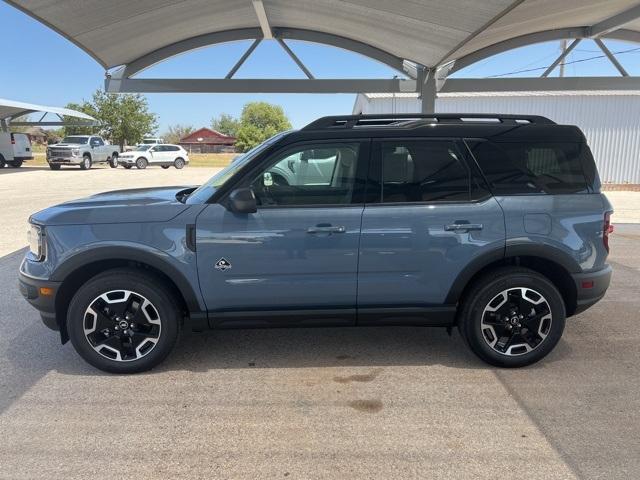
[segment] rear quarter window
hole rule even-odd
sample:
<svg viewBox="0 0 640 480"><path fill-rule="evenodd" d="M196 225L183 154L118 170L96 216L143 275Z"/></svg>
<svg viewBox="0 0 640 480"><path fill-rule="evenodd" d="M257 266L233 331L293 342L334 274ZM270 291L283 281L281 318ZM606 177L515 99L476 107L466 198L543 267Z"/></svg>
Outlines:
<svg viewBox="0 0 640 480"><path fill-rule="evenodd" d="M583 143L563 142L514 142L468 141L469 147L495 195L530 194L564 194L588 192L588 185L583 167L584 147Z"/></svg>

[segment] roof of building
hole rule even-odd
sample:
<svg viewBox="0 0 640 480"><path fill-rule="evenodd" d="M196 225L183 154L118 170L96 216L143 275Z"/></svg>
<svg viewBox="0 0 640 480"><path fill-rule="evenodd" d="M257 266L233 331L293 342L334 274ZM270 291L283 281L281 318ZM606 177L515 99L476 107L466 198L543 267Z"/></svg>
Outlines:
<svg viewBox="0 0 640 480"><path fill-rule="evenodd" d="M181 144L185 143L206 144L231 144L235 143L236 139L235 137L227 135L209 128L203 127L180 139L179 143Z"/></svg>

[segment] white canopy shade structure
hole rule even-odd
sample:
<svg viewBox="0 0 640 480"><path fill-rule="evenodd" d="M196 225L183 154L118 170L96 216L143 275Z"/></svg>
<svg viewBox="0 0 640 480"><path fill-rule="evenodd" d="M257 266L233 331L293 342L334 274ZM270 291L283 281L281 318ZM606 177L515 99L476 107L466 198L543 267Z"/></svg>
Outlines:
<svg viewBox="0 0 640 480"><path fill-rule="evenodd" d="M19 126L92 126L97 125L96 119L82 112L66 108L46 106L4 99L0 99L0 129L7 131L8 125ZM14 119L27 115L39 112L43 114L38 121L11 121ZM52 114L56 116L58 120L54 121L44 120L48 114Z"/></svg>
<svg viewBox="0 0 640 480"><path fill-rule="evenodd" d="M278 92L301 93L419 92L423 99L423 110L432 109L435 96L449 73L506 50L544 41L570 39L575 40L542 78L524 79L448 80L448 89L456 91L477 87L487 91L595 89L639 89L638 77L631 77L601 40L614 39L640 43L640 1L636 0L218 0L56 0L6 0L12 5L52 28L87 52L108 71L106 89L112 92ZM317 79L287 45L287 40L301 40L340 47L375 59L401 72L403 79ZM157 63L179 54L209 45L248 39L255 41L224 79L162 79L134 78L137 73ZM264 39L278 41L306 75L307 79L236 79L234 74L259 43ZM620 73L620 77L594 78L546 78L580 40L592 37Z"/></svg>

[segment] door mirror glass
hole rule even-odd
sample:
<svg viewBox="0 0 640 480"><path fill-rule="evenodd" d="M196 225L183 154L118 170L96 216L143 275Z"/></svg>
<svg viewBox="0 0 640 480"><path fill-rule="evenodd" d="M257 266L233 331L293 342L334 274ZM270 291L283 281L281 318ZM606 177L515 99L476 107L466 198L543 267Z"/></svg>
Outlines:
<svg viewBox="0 0 640 480"><path fill-rule="evenodd" d="M272 186L273 184L273 178L271 172L265 172L263 175L263 184L265 187Z"/></svg>
<svg viewBox="0 0 640 480"><path fill-rule="evenodd" d="M229 204L232 211L236 213L253 213L257 212L257 203L255 195L251 188L239 188L231 192L229 196Z"/></svg>

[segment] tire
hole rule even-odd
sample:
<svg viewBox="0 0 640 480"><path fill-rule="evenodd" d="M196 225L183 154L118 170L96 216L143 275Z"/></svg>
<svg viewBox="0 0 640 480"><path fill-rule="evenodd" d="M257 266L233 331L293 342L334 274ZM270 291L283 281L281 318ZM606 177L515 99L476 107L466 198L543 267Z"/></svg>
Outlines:
<svg viewBox="0 0 640 480"><path fill-rule="evenodd" d="M23 162L23 160L14 160L7 163L14 168L19 168L22 166Z"/></svg>
<svg viewBox="0 0 640 480"><path fill-rule="evenodd" d="M49 167L50 169L55 171L60 170L61 166L57 164L49 164Z"/></svg>
<svg viewBox="0 0 640 480"><path fill-rule="evenodd" d="M170 168L169 167L169 165L162 165L161 168L166 169Z"/></svg>
<svg viewBox="0 0 640 480"><path fill-rule="evenodd" d="M161 363L172 350L177 340L180 328L181 311L172 293L159 279L135 269L114 269L95 276L81 287L70 302L67 319L67 330L71 341L78 354L91 365L103 371L114 373L136 373L149 370ZM136 313L131 318L125 319L122 310Z"/></svg>
<svg viewBox="0 0 640 480"><path fill-rule="evenodd" d="M174 167L177 169L181 169L185 166L185 162L183 158L179 157L180 158L176 158L174 162Z"/></svg>
<svg viewBox="0 0 640 480"><path fill-rule="evenodd" d="M553 350L562 336L565 324L566 314L564 300L552 282L542 275L532 270L518 267L504 267L493 271L477 280L465 296L458 320L458 327L462 336L473 352L484 361L495 366L511 368L527 366L540 360Z"/></svg>
<svg viewBox="0 0 640 480"><path fill-rule="evenodd" d="M4 168L6 164L6 162L3 156L1 154L0 157L0 168Z"/></svg>
<svg viewBox="0 0 640 480"><path fill-rule="evenodd" d="M123 168L127 169L127 170L132 168L132 165L123 165Z"/></svg>
<svg viewBox="0 0 640 480"><path fill-rule="evenodd" d="M110 167L113 168L117 168L118 166L118 155L115 151L110 158L108 162Z"/></svg>
<svg viewBox="0 0 640 480"><path fill-rule="evenodd" d="M92 161L91 162L91 157L88 155L84 155L83 158L82 162L80 165L80 169L83 170L87 170L91 169Z"/></svg>
<svg viewBox="0 0 640 480"><path fill-rule="evenodd" d="M147 159L143 157L139 157L136 161L136 167L139 169L144 169L147 167L148 163Z"/></svg>

